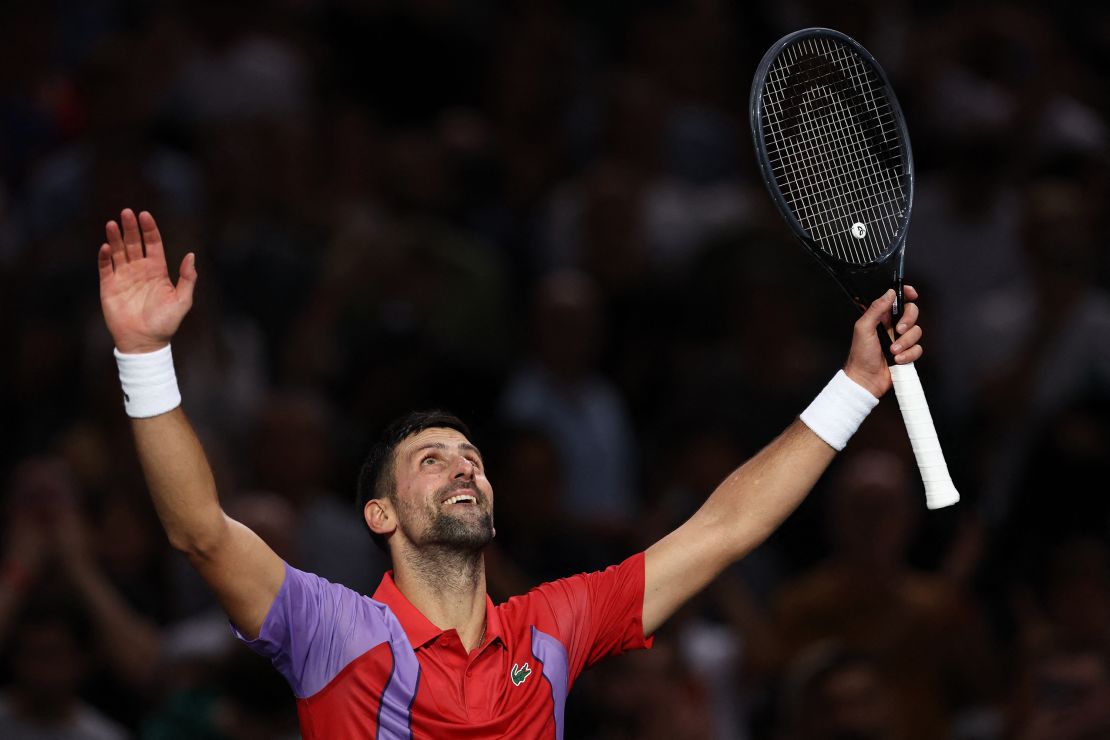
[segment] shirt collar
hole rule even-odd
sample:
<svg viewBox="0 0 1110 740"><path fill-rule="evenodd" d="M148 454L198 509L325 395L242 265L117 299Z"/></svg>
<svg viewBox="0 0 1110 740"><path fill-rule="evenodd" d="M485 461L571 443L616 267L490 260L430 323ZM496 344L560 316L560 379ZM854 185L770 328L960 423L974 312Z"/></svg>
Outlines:
<svg viewBox="0 0 1110 740"><path fill-rule="evenodd" d="M393 578L393 570L386 572L372 598L387 605L399 621L414 649L422 647L426 645L444 632L424 616L397 587ZM486 599L486 643L498 639L504 644L502 626L498 612L487 594Z"/></svg>

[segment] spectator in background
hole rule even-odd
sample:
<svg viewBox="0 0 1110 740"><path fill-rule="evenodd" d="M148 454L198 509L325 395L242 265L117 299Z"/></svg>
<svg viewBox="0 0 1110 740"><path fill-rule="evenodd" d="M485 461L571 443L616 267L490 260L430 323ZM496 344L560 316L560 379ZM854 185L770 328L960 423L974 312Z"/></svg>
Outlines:
<svg viewBox="0 0 1110 740"><path fill-rule="evenodd" d="M1025 296L1036 291L1038 265L1022 247L1029 237L1028 200L1021 181L1053 162L1081 163L1082 169L1103 169L1110 139L1105 111L1098 111L1097 82L1075 58L1075 48L1061 29L1036 7L996 3L958 6L922 25L923 32L915 35L916 61L912 66L911 116L921 122L920 175L914 207L913 240L925 247L911 252L913 272L939 292L940 313L932 314L943 385L937 388L942 410L961 420L983 388L975 386L977 376L967 372L965 358L980 358L986 345L983 335L993 321L1029 325L1028 314L1019 319L998 305L981 305L983 320L969 323L957 318L969 295L986 290L994 295Z"/></svg>
<svg viewBox="0 0 1110 740"><path fill-rule="evenodd" d="M507 355L506 328L510 319L504 269L490 245L435 219L383 218L356 210L338 221L310 295L285 346L284 376L291 382L321 386L331 398L346 405L354 426L372 425L425 398L429 385L438 389L440 398L479 394L482 399L494 396L493 387ZM383 386L393 389L387 397L379 392Z"/></svg>
<svg viewBox="0 0 1110 740"><path fill-rule="evenodd" d="M88 676L93 650L92 630L87 618L74 605L50 601L38 602L32 601L22 610L4 640L11 667L11 681L0 698L0 736L8 740L122 740L128 736L124 729L80 699L81 685Z"/></svg>
<svg viewBox="0 0 1110 740"><path fill-rule="evenodd" d="M50 457L28 460L18 469L6 498L9 519L0 592L0 637L11 659L10 681L0 736L15 738L63 737L72 738L123 737L122 731L82 700L93 697L117 717L136 722L144 702L153 695L161 635L155 622L134 605L153 595L141 591L142 578L129 578L157 560L140 556L132 545L145 539L141 527L118 506L105 506L96 520L86 520L75 478L62 461ZM113 564L113 557L123 555L127 560L125 569Z"/></svg>
<svg viewBox="0 0 1110 740"><path fill-rule="evenodd" d="M333 411L321 395L308 391L280 391L273 394L264 405L251 438L250 460L256 487L281 495L293 505L295 529L294 539L298 565L331 580L365 594L372 593L386 568L384 557L366 535L364 527L352 518L348 501L333 490L336 457Z"/></svg>
<svg viewBox="0 0 1110 740"><path fill-rule="evenodd" d="M1014 612L1018 620L1019 648L1032 655L1051 645L1073 646L1094 651L1110 656L1110 552L1104 539L1072 538L1039 552L1039 561L1030 565L1028 571L1034 580L1033 587L1018 591Z"/></svg>
<svg viewBox="0 0 1110 740"><path fill-rule="evenodd" d="M624 532L640 507L635 494L635 444L630 421L618 390L598 371L597 362L604 329L599 292L591 279L577 272L559 272L546 277L537 289L531 317L532 358L509 381L502 402L502 416L511 423L533 426L546 432L558 450L566 484L566 510L600 534Z"/></svg>
<svg viewBox="0 0 1110 740"><path fill-rule="evenodd" d="M194 218L203 203L205 190L201 172L192 156L148 133L157 127L164 95L174 68L176 44L162 33L154 32L140 36L110 36L97 43L73 78L83 131L37 161L27 182L25 207L28 245L51 243L53 250L34 250L33 260L53 259L55 270L75 271L73 246L89 228L95 228L106 199L125 193L164 204L169 220ZM149 61L145 65L134 65L136 55Z"/></svg>
<svg viewBox="0 0 1110 740"><path fill-rule="evenodd" d="M1091 482L1110 480L1110 396L1093 398L1084 394L1044 422L1039 432L1030 441L1031 453L1023 463L1009 516L992 549L998 555L986 568L999 567L1013 579L1026 582L1031 575L1042 573L1045 563L1053 562L1066 550L1098 550L1097 542L1105 539L1110 527L1110 498L1096 494ZM1086 557L1093 564L1101 556Z"/></svg>
<svg viewBox="0 0 1110 740"><path fill-rule="evenodd" d="M709 704L707 686L683 664L674 645L660 640L651 650L628 655L630 659L599 664L596 670L583 676L583 681L589 688L580 692L582 700L587 703L586 712L596 712L588 728L582 728L576 736L574 726L568 726L568 737L580 736L593 740L711 740L720 736L713 724Z"/></svg>
<svg viewBox="0 0 1110 740"><path fill-rule="evenodd" d="M497 483L499 493L497 517L501 527L494 545L487 554L491 597L498 603L567 572L587 572L604 566L603 554L591 540L576 528L576 520L568 506L564 472L558 451L549 436L538 429L527 427L514 427L503 431L496 453L490 457L491 475ZM565 546L573 540L575 548Z"/></svg>
<svg viewBox="0 0 1110 740"><path fill-rule="evenodd" d="M784 666L812 644L824 639L837 639L849 648L872 653L885 676L895 711L897 738L932 740L943 735L953 717L962 710L976 709L992 700L995 667L985 628L970 599L941 577L912 568L907 561L907 550L915 529L915 509L909 469L903 458L871 448L847 457L833 478L828 516L831 551L824 563L786 584L774 598L773 617Z"/></svg>
<svg viewBox="0 0 1110 740"><path fill-rule="evenodd" d="M1058 643L1042 647L1029 657L1022 671L1022 679L1014 695L1005 740L1099 740L1110 736L1110 660L1105 652L1097 649Z"/></svg>
<svg viewBox="0 0 1110 740"><path fill-rule="evenodd" d="M981 483L980 506L988 522L997 523L1008 517L1032 443L1048 420L1080 398L1091 400L1110 398L1110 342L1099 340L1110 335L1110 293L1096 282L1100 246L1097 199L1078 182L1058 177L1040 177L1024 188L1021 208L1023 257L1027 260L1030 286L1009 285L983 295L978 306L976 352L965 353L961 361L976 386L977 438L982 446L974 458L983 462L976 479Z"/></svg>
<svg viewBox="0 0 1110 740"><path fill-rule="evenodd" d="M781 740L899 740L911 736L899 729L897 702L892 695L889 683L890 676L884 672L879 662L864 652L850 650L835 641L813 643L790 663L785 680L786 685Z"/></svg>
<svg viewBox="0 0 1110 740"><path fill-rule="evenodd" d="M159 634L154 617L163 596L151 571L158 572L155 539L139 513L135 511L118 495L102 503L94 517L85 512L83 494L70 470L61 459L44 457L27 460L17 471L7 497L11 520L8 533L8 584L17 598L21 590L37 586L51 594L61 593L85 611L104 659L115 679L134 692L149 692L159 648Z"/></svg>

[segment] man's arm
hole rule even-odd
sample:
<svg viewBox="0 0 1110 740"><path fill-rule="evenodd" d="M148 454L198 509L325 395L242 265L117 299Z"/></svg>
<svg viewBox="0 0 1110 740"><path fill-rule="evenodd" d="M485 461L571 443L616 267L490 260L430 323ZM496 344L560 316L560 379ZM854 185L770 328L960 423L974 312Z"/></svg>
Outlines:
<svg viewBox="0 0 1110 740"><path fill-rule="evenodd" d="M226 516L220 506L213 476L202 448L181 407L146 418L133 418L132 423L138 454L157 513L173 547L185 553L215 593L235 625L248 637L256 637L284 578L284 563L255 533ZM170 281L161 237L151 214L144 212L137 217L129 208L122 211L119 225L113 220L106 225L107 240L98 253L101 301L105 320L119 353L127 355L150 353L165 348L191 306L196 279L195 258L191 253L183 260L177 286Z"/></svg>
<svg viewBox="0 0 1110 740"><path fill-rule="evenodd" d="M648 636L661 626L682 604L705 587L727 567L763 542L798 506L834 458L836 451L799 419L794 421L780 436L727 477L688 521L645 551L644 634ZM890 388L891 382L876 331L880 325L889 325L893 296L893 290L874 302L855 324L852 345L844 373L878 399ZM892 348L898 364L913 362L922 355L916 305L908 302L898 327L900 335ZM916 301L917 291L906 285L905 297Z"/></svg>

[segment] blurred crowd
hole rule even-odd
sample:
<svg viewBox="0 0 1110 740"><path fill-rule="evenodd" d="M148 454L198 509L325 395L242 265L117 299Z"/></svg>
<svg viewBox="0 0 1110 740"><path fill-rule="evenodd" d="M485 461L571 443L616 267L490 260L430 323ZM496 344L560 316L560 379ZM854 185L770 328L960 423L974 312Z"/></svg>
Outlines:
<svg viewBox="0 0 1110 740"><path fill-rule="evenodd" d="M747 120L748 89L759 57L780 35L808 25L835 27L862 42L887 67L908 119L918 172L906 276L921 291L926 354L919 366L962 503L929 513L894 399L878 407L805 504L773 537L661 630L654 649L610 660L582 676L568 703L567 737L591 740L1078 740L1110 737L1110 260L1104 243L1110 146L1110 7L1105 4L786 0L770 1L248 0L8 0L0 12L0 307L4 320L0 391L0 738L274 740L298 737L292 695L276 672L236 643L218 606L162 533L142 483L98 302L96 260L105 222L125 207L150 210L160 222L173 274L187 251L198 253L198 299L173 344L185 408L206 446L225 506L293 564L370 594L386 566L353 506L356 472L372 437L399 412L443 406L469 420L497 493L498 538L487 556L495 602L545 580L613 564L683 522L726 474L788 425L845 359L854 309L790 237L756 175Z"/></svg>

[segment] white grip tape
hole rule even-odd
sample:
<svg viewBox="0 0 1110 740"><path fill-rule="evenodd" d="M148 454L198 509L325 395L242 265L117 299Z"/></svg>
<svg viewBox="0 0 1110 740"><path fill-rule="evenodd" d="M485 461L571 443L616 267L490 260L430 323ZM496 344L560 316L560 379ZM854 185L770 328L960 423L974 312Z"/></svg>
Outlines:
<svg viewBox="0 0 1110 740"><path fill-rule="evenodd" d="M124 354L114 349L123 393L125 410L131 418L149 418L169 411L181 405L181 397L176 378L170 344L156 351L138 354Z"/></svg>
<svg viewBox="0 0 1110 740"><path fill-rule="evenodd" d="M913 363L902 365L894 365L889 368L898 402L925 488L927 508L934 509L949 506L959 501L960 497L951 479L936 432L919 376Z"/></svg>

